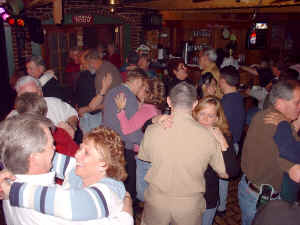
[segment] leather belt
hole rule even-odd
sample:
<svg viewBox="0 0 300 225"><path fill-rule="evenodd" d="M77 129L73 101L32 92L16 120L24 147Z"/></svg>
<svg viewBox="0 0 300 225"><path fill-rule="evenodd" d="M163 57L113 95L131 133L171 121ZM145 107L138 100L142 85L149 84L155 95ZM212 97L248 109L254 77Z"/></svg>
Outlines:
<svg viewBox="0 0 300 225"><path fill-rule="evenodd" d="M260 187L257 187L259 186L255 184L248 180L248 179L245 175L245 179L250 189L258 194L260 193ZM273 193L271 197L273 199L277 198L279 195L279 193Z"/></svg>
<svg viewBox="0 0 300 225"><path fill-rule="evenodd" d="M260 193L260 188L256 185L248 180L248 179L245 175L245 179L248 185L251 190L257 193Z"/></svg>

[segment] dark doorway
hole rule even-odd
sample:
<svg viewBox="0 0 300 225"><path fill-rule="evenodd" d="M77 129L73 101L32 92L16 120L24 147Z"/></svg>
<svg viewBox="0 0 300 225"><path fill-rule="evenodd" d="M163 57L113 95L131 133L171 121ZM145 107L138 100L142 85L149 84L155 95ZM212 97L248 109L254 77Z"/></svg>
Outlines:
<svg viewBox="0 0 300 225"><path fill-rule="evenodd" d="M0 75L0 94L1 98L0 105L1 110L0 111L0 120L3 120L6 116L11 110L12 109L15 96L14 92L10 86L9 81L9 77L8 66L5 41L4 24L2 19L0 19L0 66L1 70Z"/></svg>
<svg viewBox="0 0 300 225"><path fill-rule="evenodd" d="M83 35L84 39L83 38L84 45L85 47L90 48L95 48L99 45L97 44L102 44L105 46L109 43L113 41L114 41L115 37L114 36L114 32L115 26L113 25L107 24L109 25L100 25L84 27L83 31Z"/></svg>

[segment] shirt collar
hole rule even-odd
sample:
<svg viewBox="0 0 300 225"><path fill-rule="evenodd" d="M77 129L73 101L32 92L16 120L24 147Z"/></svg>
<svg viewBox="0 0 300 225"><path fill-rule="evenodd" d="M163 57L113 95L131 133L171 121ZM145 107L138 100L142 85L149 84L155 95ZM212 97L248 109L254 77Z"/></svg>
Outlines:
<svg viewBox="0 0 300 225"><path fill-rule="evenodd" d="M55 176L55 172L51 172L47 173L34 175L30 175L24 174L26 175L17 174L16 177L18 182L28 182L32 184L43 185L47 186L51 186L55 184L54 180Z"/></svg>

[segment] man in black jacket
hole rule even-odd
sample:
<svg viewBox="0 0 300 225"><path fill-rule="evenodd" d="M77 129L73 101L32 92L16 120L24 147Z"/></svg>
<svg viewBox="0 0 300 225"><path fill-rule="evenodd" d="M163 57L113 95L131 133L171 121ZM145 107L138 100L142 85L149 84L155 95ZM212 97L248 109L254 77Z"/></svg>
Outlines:
<svg viewBox="0 0 300 225"><path fill-rule="evenodd" d="M44 97L56 97L61 99L65 101L67 101L66 97L65 99L63 88L60 85L57 79L54 74L54 72L50 70L46 71L46 67L43 58L40 56L32 56L27 59L26 64L26 68L28 75L29 75L37 79L41 82L42 88L43 93Z"/></svg>

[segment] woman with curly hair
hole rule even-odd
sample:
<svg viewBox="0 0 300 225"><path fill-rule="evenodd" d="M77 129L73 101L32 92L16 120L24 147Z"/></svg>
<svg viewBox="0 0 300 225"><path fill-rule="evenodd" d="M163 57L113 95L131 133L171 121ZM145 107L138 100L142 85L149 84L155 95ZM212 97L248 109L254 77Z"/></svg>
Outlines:
<svg viewBox="0 0 300 225"><path fill-rule="evenodd" d="M124 147L120 137L116 132L106 127L100 126L84 136L83 141L74 158L59 154L55 154L52 162L53 166L52 170L59 178L66 179L63 187L50 186L46 187L27 183L14 182L8 188L4 188L5 195L9 194L11 205L14 206L33 209L41 213L76 221L82 221L98 219L104 217L113 216L121 212L126 191L123 182L127 176L125 168ZM14 201L17 199L22 199L22 201Z"/></svg>
<svg viewBox="0 0 300 225"><path fill-rule="evenodd" d="M227 121L219 99L215 97L211 96L207 96L199 100L199 102L193 111L193 116L200 124L204 126L215 136L216 140L220 143L225 164L227 172L230 177L237 176L239 172L240 168L236 158L231 139L231 135ZM202 225L209 225L213 224L214 219L219 198L219 179L218 175L214 172L212 168L209 166L205 173L206 187L206 192L204 196L206 200L206 210L203 215L202 221Z"/></svg>

